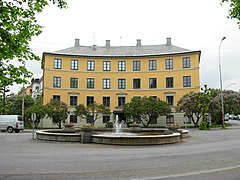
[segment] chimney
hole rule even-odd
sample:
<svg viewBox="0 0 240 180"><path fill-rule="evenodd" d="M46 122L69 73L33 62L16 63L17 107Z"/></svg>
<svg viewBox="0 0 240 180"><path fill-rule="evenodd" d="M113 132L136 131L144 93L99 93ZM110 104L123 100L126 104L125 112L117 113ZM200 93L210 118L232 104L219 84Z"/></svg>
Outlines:
<svg viewBox="0 0 240 180"><path fill-rule="evenodd" d="M139 47L141 46L141 39L137 39L137 43L136 46Z"/></svg>
<svg viewBox="0 0 240 180"><path fill-rule="evenodd" d="M166 45L172 45L171 42L171 37L169 37L168 36Z"/></svg>
<svg viewBox="0 0 240 180"><path fill-rule="evenodd" d="M80 39L75 39L75 47L80 47Z"/></svg>
<svg viewBox="0 0 240 180"><path fill-rule="evenodd" d="M110 47L110 40L106 40L106 47Z"/></svg>

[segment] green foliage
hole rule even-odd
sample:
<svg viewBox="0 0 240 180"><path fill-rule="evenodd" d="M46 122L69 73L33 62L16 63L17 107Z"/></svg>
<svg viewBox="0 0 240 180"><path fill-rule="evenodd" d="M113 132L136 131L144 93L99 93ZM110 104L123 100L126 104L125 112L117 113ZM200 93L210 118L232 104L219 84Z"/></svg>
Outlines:
<svg viewBox="0 0 240 180"><path fill-rule="evenodd" d="M23 99L21 95L12 95L6 98L5 109L5 114L18 115L22 115L22 101ZM24 106L25 108L23 109L28 109L28 108L33 106L34 104L34 99L30 96L28 95L24 97Z"/></svg>
<svg viewBox="0 0 240 180"><path fill-rule="evenodd" d="M74 114L81 117L81 118L85 117L89 118L87 117L93 117L90 124L93 126L94 126L95 122L101 117L98 115L103 114L109 114L111 113L109 108L95 102L91 104L86 107L82 104L80 104L77 106L76 107L76 111L75 109Z"/></svg>
<svg viewBox="0 0 240 180"><path fill-rule="evenodd" d="M199 130L207 130L207 123L205 121L201 121L200 125L199 126Z"/></svg>
<svg viewBox="0 0 240 180"><path fill-rule="evenodd" d="M142 111L140 110L142 110L141 107L141 99L137 98L132 98L130 103L126 103L124 107L123 106L123 111L126 117L131 118L134 120L135 123L137 120L140 120ZM130 122L134 123L131 121L127 122L128 123L132 123Z"/></svg>
<svg viewBox="0 0 240 180"><path fill-rule="evenodd" d="M224 111L225 113L234 114L236 114L234 115L240 114L240 93L230 90L227 90L223 91ZM222 112L221 105L221 92L219 91L220 92L216 93L211 104L209 111L210 114L211 112L212 117L212 121L217 122L215 123L220 124L222 123L221 110Z"/></svg>
<svg viewBox="0 0 240 180"><path fill-rule="evenodd" d="M238 0L222 0L222 4L227 2L230 3L229 15L228 18L235 19L239 20L238 21L237 23L238 23L240 29L240 1Z"/></svg>
<svg viewBox="0 0 240 180"><path fill-rule="evenodd" d="M10 0L2 0L0 3L0 53L0 87L4 87L13 84L14 82L18 84L25 82L26 84L25 78L31 77L32 73L27 70L24 66L24 60L40 60L40 58L34 54L29 46L29 43L32 39L32 37L37 36L42 32L42 26L38 25L35 15L43 11L44 7L48 5L48 0L16 0L18 1ZM61 8L66 8L66 2L63 0L52 0L53 4L55 4ZM17 67L10 62L14 59L19 61L21 65Z"/></svg>
<svg viewBox="0 0 240 180"><path fill-rule="evenodd" d="M195 127L198 127L199 122L202 117L208 112L209 112L209 108L211 104L212 100L211 90L207 88L206 84L204 87L204 89L200 89L203 91L198 93L191 92L185 95L178 101L176 109L177 112L185 112L185 114L191 117ZM196 120L195 118L196 116Z"/></svg>
<svg viewBox="0 0 240 180"><path fill-rule="evenodd" d="M127 127L130 127L133 123L134 125L134 121L127 121Z"/></svg>
<svg viewBox="0 0 240 180"><path fill-rule="evenodd" d="M68 108L67 104L66 104L63 102L56 100L51 100L49 103L44 106L47 117L52 119L52 122L58 126L60 130L61 126L61 123L65 121L67 119L68 115Z"/></svg>
<svg viewBox="0 0 240 180"><path fill-rule="evenodd" d="M134 98L128 103L124 106L123 111L126 116L126 117L131 118L136 122L136 120L140 120L142 122L143 126L147 127L151 122L151 119L156 118L157 118L160 116L166 115L171 113L171 109L169 105L165 102L160 100L159 98L149 97L144 97L142 98Z"/></svg>
<svg viewBox="0 0 240 180"><path fill-rule="evenodd" d="M85 115L86 117L88 113L86 107L82 104L80 104L76 106L75 109L74 113L76 116L80 116L82 119Z"/></svg>
<svg viewBox="0 0 240 180"><path fill-rule="evenodd" d="M40 120L44 118L46 114L45 109L42 104L42 98L43 97L39 96L38 97L36 100L36 101L35 105L32 106L26 109L25 114L25 121L27 121L32 122L30 121L31 119L31 115L32 113L36 113L36 120L34 122L35 129L36 127L37 129L40 122Z"/></svg>
<svg viewBox="0 0 240 180"><path fill-rule="evenodd" d="M113 122L107 122L105 125L106 128L113 128Z"/></svg>
<svg viewBox="0 0 240 180"><path fill-rule="evenodd" d="M87 113L86 115L87 117L92 116L93 116L93 121L92 119L91 125L94 126L95 122L101 117L98 115L103 114L109 114L111 113L109 108L102 105L103 104L99 104L95 102L91 104L89 104L86 108Z"/></svg>

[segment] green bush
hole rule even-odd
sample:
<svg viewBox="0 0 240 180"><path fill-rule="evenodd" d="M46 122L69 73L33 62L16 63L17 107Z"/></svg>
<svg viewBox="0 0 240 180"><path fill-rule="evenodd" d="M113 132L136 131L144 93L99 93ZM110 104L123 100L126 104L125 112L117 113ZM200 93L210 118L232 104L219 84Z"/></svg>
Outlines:
<svg viewBox="0 0 240 180"><path fill-rule="evenodd" d="M130 127L130 124L133 124L135 122L133 121L127 121L127 127Z"/></svg>
<svg viewBox="0 0 240 180"><path fill-rule="evenodd" d="M105 125L106 128L113 128L113 122L107 122Z"/></svg>
<svg viewBox="0 0 240 180"><path fill-rule="evenodd" d="M207 123L202 121L199 126L199 130L207 130Z"/></svg>

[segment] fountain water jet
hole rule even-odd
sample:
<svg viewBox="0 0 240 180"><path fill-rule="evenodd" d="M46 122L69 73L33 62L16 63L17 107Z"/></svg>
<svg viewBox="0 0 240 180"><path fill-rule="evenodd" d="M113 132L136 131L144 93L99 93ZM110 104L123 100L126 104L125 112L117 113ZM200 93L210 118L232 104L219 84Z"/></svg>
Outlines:
<svg viewBox="0 0 240 180"><path fill-rule="evenodd" d="M119 122L118 114L117 116L116 114L115 125L114 123L115 129L115 133L120 134L118 133L122 133L122 128L123 122Z"/></svg>

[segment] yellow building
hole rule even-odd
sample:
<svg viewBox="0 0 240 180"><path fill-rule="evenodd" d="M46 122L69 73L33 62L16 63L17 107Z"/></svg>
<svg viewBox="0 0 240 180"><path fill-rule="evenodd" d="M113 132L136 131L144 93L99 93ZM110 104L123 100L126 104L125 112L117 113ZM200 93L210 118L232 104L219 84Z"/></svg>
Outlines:
<svg viewBox="0 0 240 180"><path fill-rule="evenodd" d="M106 40L106 46L82 46L79 39L75 39L75 46L54 52L43 52L43 103L46 104L52 99L58 99L66 103L70 106L70 112L74 111L74 106L81 103L87 105L93 101L110 107L112 113L110 117L105 116L97 123L103 123L113 119L117 115L124 120L124 115L121 110L124 104L130 101L132 97L155 96L169 103L174 111L174 107L182 96L191 91L198 92L200 88L199 75L199 67L201 51L193 51L172 45L171 38L167 38L166 44L160 45L151 45L143 46L140 39L137 40L136 46L110 46L110 40ZM71 122L77 122L77 118L72 113L69 118Z"/></svg>

